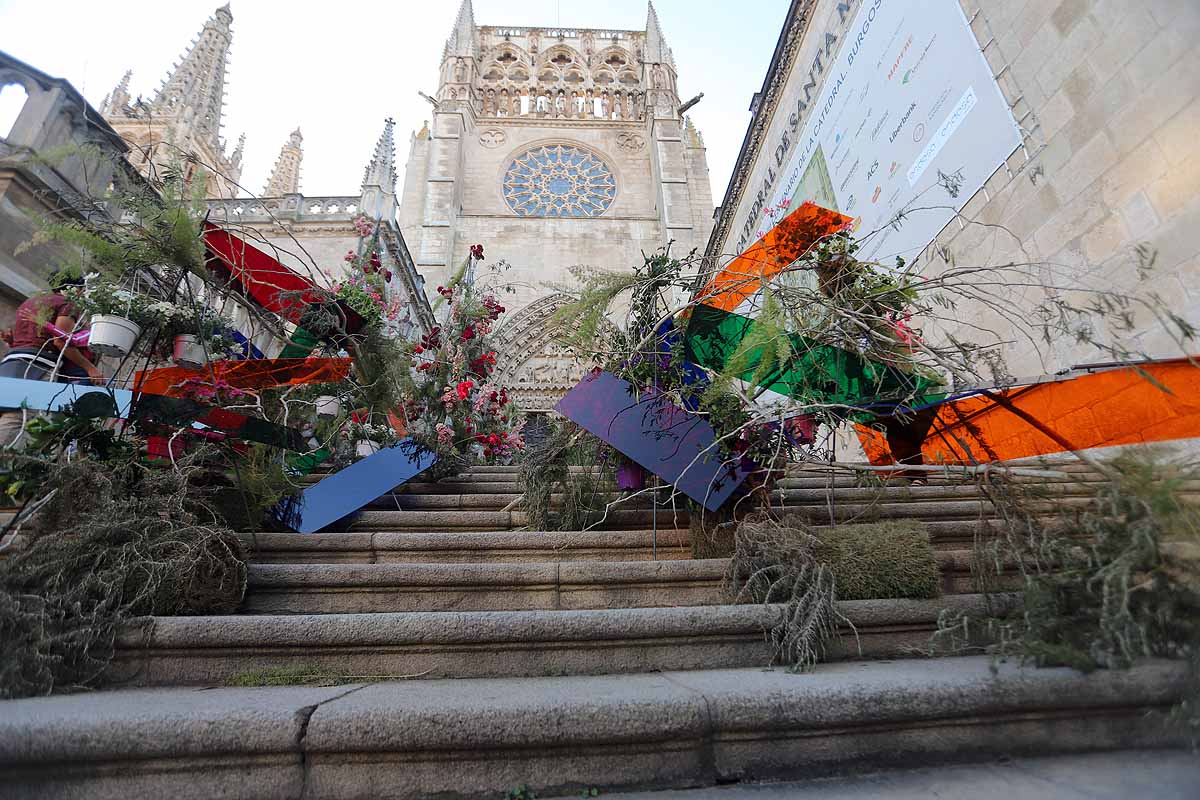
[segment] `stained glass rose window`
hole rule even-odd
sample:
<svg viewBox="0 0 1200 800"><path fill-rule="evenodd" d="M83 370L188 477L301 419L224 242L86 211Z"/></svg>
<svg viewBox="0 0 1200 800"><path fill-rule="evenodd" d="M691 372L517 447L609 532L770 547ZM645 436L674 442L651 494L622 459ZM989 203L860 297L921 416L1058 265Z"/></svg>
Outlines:
<svg viewBox="0 0 1200 800"><path fill-rule="evenodd" d="M609 166L595 153L573 145L555 144L533 148L515 158L506 171L503 181L503 194L508 205L517 215L545 217L596 217L607 211L615 196L615 179Z"/></svg>

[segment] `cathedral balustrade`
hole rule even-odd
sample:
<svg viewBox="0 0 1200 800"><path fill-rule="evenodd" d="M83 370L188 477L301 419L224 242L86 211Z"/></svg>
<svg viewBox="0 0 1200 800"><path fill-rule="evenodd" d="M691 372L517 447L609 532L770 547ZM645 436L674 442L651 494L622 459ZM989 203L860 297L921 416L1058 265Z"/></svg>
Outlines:
<svg viewBox="0 0 1200 800"><path fill-rule="evenodd" d="M286 220L295 222L312 221L350 221L359 213L360 196L307 197L296 194L270 198L246 198L222 200L208 200L207 205L211 218L216 222L268 222L272 220Z"/></svg>

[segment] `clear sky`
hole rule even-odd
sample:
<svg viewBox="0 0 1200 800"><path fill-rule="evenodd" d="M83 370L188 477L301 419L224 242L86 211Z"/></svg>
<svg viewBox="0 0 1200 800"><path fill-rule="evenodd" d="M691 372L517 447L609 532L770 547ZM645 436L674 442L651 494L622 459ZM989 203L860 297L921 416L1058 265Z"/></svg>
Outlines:
<svg viewBox="0 0 1200 800"><path fill-rule="evenodd" d="M314 3L278 0L233 0L233 43L228 75L223 133L231 148L241 131L247 133L243 185L259 193L289 132L300 126L305 140L301 190L309 196L357 194L364 168L387 115L397 120L397 161L402 173L411 132L419 129L432 110L416 91L435 93L442 49L456 15L460 0ZM50 74L70 80L97 107L127 69L132 69L131 94L150 96L222 0L120 0L116 2L82 2L78 0L0 0L0 49ZM787 0L657 0L655 5L678 67L681 100L703 91L704 99L690 113L706 144L715 204L720 203L750 117L749 102L761 84L789 4ZM476 23L484 25L603 27L641 30L645 26L646 0L474 0Z"/></svg>

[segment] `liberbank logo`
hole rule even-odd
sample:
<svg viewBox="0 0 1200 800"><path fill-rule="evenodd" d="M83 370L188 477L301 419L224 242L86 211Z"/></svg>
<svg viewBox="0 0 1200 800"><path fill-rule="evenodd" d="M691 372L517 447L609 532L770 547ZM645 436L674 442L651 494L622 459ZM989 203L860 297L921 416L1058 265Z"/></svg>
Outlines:
<svg viewBox="0 0 1200 800"><path fill-rule="evenodd" d="M889 142L894 143L915 109L916 103L912 102L889 137Z"/></svg>

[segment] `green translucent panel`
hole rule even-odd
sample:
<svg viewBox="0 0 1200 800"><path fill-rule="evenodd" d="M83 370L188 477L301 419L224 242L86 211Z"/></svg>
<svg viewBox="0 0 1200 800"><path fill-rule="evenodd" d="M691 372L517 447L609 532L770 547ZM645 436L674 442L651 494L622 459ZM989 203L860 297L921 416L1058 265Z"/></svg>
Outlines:
<svg viewBox="0 0 1200 800"><path fill-rule="evenodd" d="M289 342L280 353L279 358L305 358L309 356L320 341L316 335L302 328L297 327Z"/></svg>
<svg viewBox="0 0 1200 800"><path fill-rule="evenodd" d="M755 386L799 400L820 404L832 404L885 411L897 404L913 407L927 405L945 396L936 390L940 384L934 379L868 360L853 352L830 345L817 344L798 335L789 334L791 353L788 359L767 375L758 377ZM693 307L685 339L685 355L691 361L712 370L722 371L741 343L755 329L755 320L705 305ZM752 382L762 363L762 347L748 352L745 369L735 377Z"/></svg>

